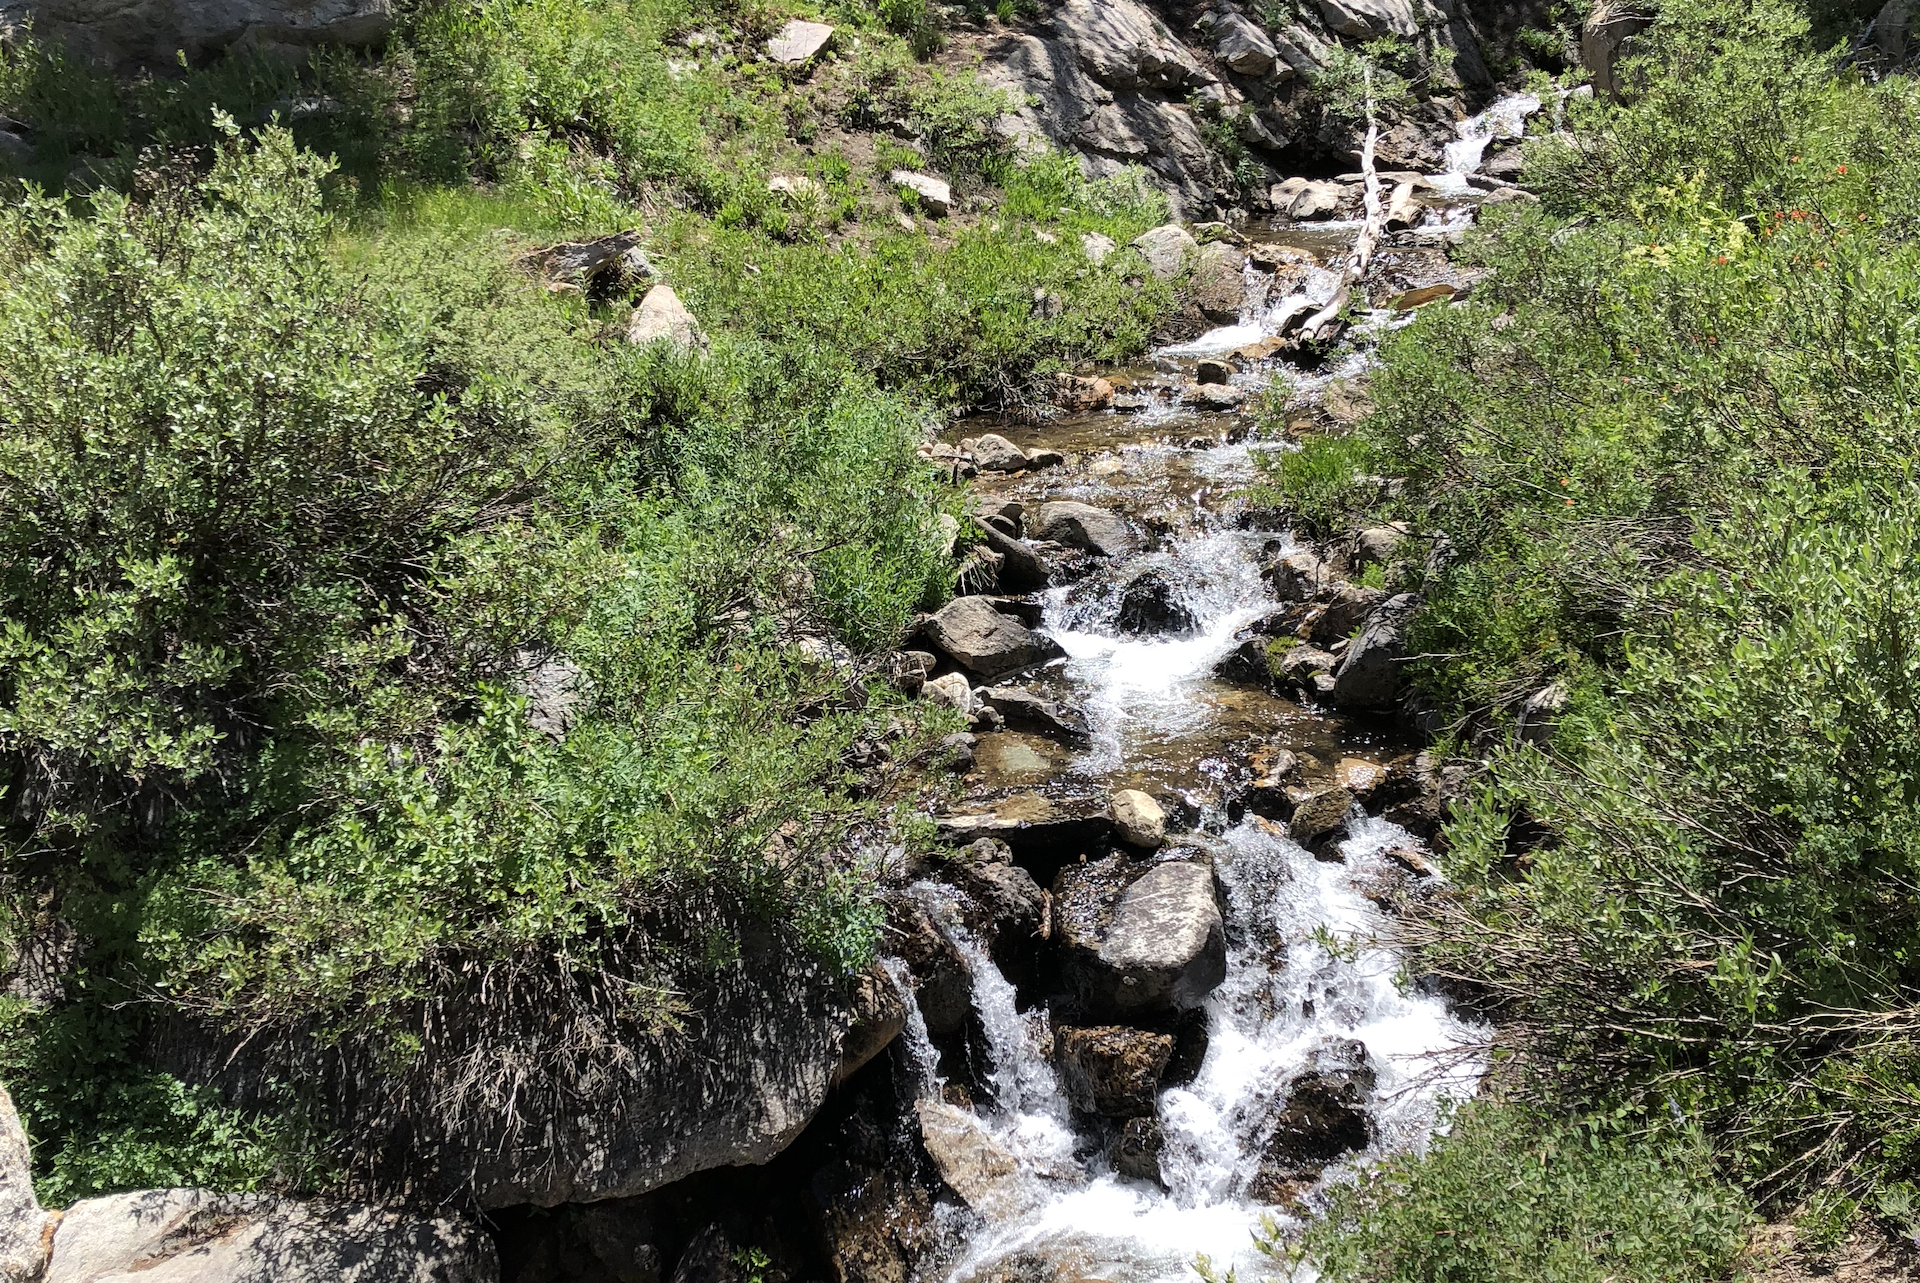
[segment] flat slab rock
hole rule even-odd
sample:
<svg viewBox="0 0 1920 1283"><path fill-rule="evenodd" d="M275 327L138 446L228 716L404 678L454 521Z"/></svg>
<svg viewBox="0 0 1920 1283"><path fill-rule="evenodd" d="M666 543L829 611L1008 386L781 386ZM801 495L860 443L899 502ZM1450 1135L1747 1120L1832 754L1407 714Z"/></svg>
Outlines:
<svg viewBox="0 0 1920 1283"><path fill-rule="evenodd" d="M796 65L808 62L825 48L833 38L835 30L831 25L794 19L786 23L766 45L766 54L771 61L787 65Z"/></svg>
<svg viewBox="0 0 1920 1283"><path fill-rule="evenodd" d="M1038 846L1079 847L1111 837L1112 825L1103 798L1053 799L1034 793L1019 793L997 800L985 809L938 818L937 826L940 836L947 841L967 843L982 837L996 837L1008 843L1016 852Z"/></svg>
<svg viewBox="0 0 1920 1283"><path fill-rule="evenodd" d="M1223 919L1216 896L1212 870L1204 864L1176 860L1158 864L1124 890L1107 928L1099 935L1097 952L1081 948L1069 952L1068 969L1083 1000L1093 1009L1127 1013L1158 1013L1195 1008L1226 978L1226 956Z"/></svg>

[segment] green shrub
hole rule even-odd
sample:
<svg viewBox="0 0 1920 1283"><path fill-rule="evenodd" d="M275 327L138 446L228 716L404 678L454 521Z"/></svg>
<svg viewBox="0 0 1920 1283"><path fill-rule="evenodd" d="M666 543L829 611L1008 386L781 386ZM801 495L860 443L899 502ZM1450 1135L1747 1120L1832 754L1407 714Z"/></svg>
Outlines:
<svg viewBox="0 0 1920 1283"><path fill-rule="evenodd" d="M1605 1124L1556 1122L1514 1106L1477 1102L1460 1110L1425 1155L1397 1157L1334 1189L1325 1216L1312 1222L1297 1248L1267 1240L1268 1250L1284 1261L1304 1257L1331 1283L1599 1283L1630 1278L1638 1283L1699 1283L1722 1278L1744 1241L1749 1218L1742 1198L1713 1174L1701 1137L1682 1132L1629 1135Z"/></svg>
<svg viewBox="0 0 1920 1283"><path fill-rule="evenodd" d="M1350 433L1332 433L1308 438L1299 448L1261 454L1262 481L1250 492L1254 502L1284 509L1303 531L1325 538L1377 499L1378 482L1369 479L1374 447L1366 436Z"/></svg>

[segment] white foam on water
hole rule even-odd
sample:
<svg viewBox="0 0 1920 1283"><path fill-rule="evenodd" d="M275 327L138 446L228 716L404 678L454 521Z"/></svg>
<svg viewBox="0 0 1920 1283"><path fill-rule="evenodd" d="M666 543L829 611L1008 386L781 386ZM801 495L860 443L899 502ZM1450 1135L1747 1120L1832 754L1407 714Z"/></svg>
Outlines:
<svg viewBox="0 0 1920 1283"><path fill-rule="evenodd" d="M1444 149L1446 173L1463 177L1478 170L1488 145L1495 139L1523 137L1526 118L1539 110L1542 104L1538 96L1526 93L1505 95L1480 113L1460 123L1456 140L1447 144Z"/></svg>

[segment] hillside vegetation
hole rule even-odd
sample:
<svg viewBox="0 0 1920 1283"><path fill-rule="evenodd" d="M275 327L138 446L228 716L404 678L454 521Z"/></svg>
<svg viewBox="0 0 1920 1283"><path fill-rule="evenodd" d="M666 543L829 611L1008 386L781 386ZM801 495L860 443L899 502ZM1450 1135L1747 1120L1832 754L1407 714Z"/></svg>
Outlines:
<svg viewBox="0 0 1920 1283"><path fill-rule="evenodd" d="M669 1034L684 1017L684 980L731 955L723 920L778 922L830 967L865 967L877 943L869 833L890 821L892 775L947 726L929 705L904 705L874 670L916 611L952 591L951 490L914 452L953 404L1028 402L1055 368L1136 351L1167 291L1086 261L1080 232L1130 238L1165 214L1136 184L1091 186L1058 157L1015 158L988 128L1000 101L913 58L914 27L856 8L835 14L850 48L807 86L754 59L773 15L626 0L503 0L420 9L377 64L334 54L300 75L235 58L173 79L116 83L29 39L0 53L0 111L31 125L36 142L0 218L0 569L9 605L0 639L0 727L8 816L0 878L0 1068L32 1130L46 1200L159 1184L326 1189L378 1160L335 1133L312 1083L269 1084L272 1101L235 1103L163 1072L149 1050L182 1030L342 1047L400 1080L432 1049L435 1006L458 992L555 1006L555 1046ZM711 337L708 354L623 340L630 299L542 289L529 250L629 228ZM949 223L903 226L886 170L903 163L956 173L967 209ZM664 40L702 31L709 57L668 72ZM771 174L811 176L796 198L769 192Z"/></svg>
<svg viewBox="0 0 1920 1283"><path fill-rule="evenodd" d="M1294 471L1322 511L1354 513L1360 471L1408 478L1405 495L1381 511L1422 533L1401 572L1426 598L1411 650L1422 700L1457 743L1493 744L1488 789L1448 829L1450 890L1409 925L1423 962L1496 1016L1498 1103L1473 1107L1428 1161L1409 1161L1340 1198L1314 1244L1336 1279L1717 1278L1739 1242L1738 1204L1793 1216L1816 1259L1864 1218L1904 1239L1920 1231L1920 969L1920 729L1913 702L1920 661L1916 284L1920 268L1920 92L1908 76L1876 77L1808 35L1808 14L1791 4L1672 0L1628 69L1640 89L1626 106L1572 104L1573 135L1533 143L1528 172L1545 202L1487 223L1465 251L1489 271L1469 306L1431 311L1392 340L1373 386L1378 409L1359 433L1314 444ZM1523 743L1511 733L1524 703L1551 710L1565 696L1549 739Z"/></svg>

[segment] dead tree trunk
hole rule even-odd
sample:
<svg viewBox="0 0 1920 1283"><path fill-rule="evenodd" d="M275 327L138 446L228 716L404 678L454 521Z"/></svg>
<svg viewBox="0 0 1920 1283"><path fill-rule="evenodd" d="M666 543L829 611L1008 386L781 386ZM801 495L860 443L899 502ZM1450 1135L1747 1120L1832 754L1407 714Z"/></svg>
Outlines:
<svg viewBox="0 0 1920 1283"><path fill-rule="evenodd" d="M1366 107L1368 126L1361 154L1361 166L1364 183L1364 220L1344 263L1338 287L1329 302L1307 320L1300 332L1300 343L1318 343L1333 330L1341 313L1351 300L1355 288L1363 282L1372 257L1384 230L1386 211L1374 157L1378 132L1374 112L1369 73L1366 82Z"/></svg>

